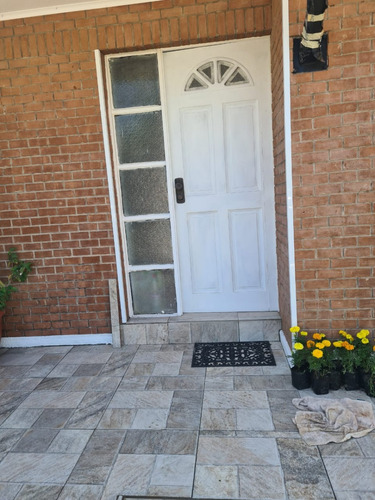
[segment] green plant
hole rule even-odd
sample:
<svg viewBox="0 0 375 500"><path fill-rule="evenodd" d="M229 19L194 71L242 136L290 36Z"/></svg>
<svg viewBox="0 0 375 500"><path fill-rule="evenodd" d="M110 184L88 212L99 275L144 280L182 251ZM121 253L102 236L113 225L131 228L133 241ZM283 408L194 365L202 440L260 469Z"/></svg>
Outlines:
<svg viewBox="0 0 375 500"><path fill-rule="evenodd" d="M308 369L307 360L308 354L308 350L306 345L307 339L307 332L301 331L298 326L290 327L290 330L293 335L293 347L292 354L293 366L298 370L303 371Z"/></svg>
<svg viewBox="0 0 375 500"><path fill-rule="evenodd" d="M17 288L12 284L16 283L25 282L32 268L32 263L23 261L19 259L16 249L12 247L8 252L8 266L10 269L10 273L7 278L6 282L0 281L0 310L5 310L6 304L11 298L13 292L17 291Z"/></svg>
<svg viewBox="0 0 375 500"><path fill-rule="evenodd" d="M331 341L324 339L325 335L321 334L314 334L322 337L321 341L315 343L315 346L311 347L308 359L308 363L310 371L318 374L321 376L327 375L332 369L333 358L332 354Z"/></svg>

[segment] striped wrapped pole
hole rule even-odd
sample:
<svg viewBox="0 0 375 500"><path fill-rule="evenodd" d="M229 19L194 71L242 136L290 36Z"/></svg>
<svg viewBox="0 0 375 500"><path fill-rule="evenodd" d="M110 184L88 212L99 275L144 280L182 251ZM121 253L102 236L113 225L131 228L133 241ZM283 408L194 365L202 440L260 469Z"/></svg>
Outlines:
<svg viewBox="0 0 375 500"><path fill-rule="evenodd" d="M302 38L299 53L299 60L301 64L312 57L319 61L324 62L321 49L321 41L324 33L323 28L324 13L327 8L327 0L307 0L307 10L302 33Z"/></svg>

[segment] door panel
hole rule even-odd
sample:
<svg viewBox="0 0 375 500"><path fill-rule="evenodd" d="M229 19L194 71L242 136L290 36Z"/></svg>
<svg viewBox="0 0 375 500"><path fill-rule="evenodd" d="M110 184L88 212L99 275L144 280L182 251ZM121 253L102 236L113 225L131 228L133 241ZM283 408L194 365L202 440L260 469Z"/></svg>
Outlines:
<svg viewBox="0 0 375 500"><path fill-rule="evenodd" d="M214 155L212 137L212 113L210 107L198 107L200 108L182 109L180 112L181 134L181 143L183 155L183 169L185 173L185 191L190 195L200 195L213 194L215 189L214 168Z"/></svg>
<svg viewBox="0 0 375 500"><path fill-rule="evenodd" d="M218 253L219 248L217 234L217 213L209 213L202 212L198 213L189 213L187 217L188 233L191 275L191 287L194 294L205 293L212 293L220 291L220 275L218 265L220 260Z"/></svg>
<svg viewBox="0 0 375 500"><path fill-rule="evenodd" d="M277 298L274 199L269 38L265 37L164 53L164 64L171 163L174 178L184 177L186 202L175 206L183 312L203 312L271 310L277 309Z"/></svg>
<svg viewBox="0 0 375 500"><path fill-rule="evenodd" d="M223 109L224 117L224 134L226 166L226 172L228 181L227 192L235 192L248 191L258 189L259 167L259 161L258 157L256 132L258 128L256 121L257 114L254 103L230 103L224 105Z"/></svg>

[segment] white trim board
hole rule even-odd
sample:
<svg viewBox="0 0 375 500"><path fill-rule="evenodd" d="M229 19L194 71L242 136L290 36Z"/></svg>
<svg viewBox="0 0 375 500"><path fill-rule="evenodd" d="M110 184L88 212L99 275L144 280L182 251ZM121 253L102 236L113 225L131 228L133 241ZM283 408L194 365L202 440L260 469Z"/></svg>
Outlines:
<svg viewBox="0 0 375 500"><path fill-rule="evenodd" d="M284 333L283 330L280 330L279 333L280 341L282 345L288 363L291 369L293 367L292 352L290 347L287 341Z"/></svg>
<svg viewBox="0 0 375 500"><path fill-rule="evenodd" d="M102 334L88 335L61 335L41 336L19 337L2 337L0 344L0 348L38 347L41 346L86 345L112 344L112 334Z"/></svg>
<svg viewBox="0 0 375 500"><path fill-rule="evenodd" d="M97 9L143 3L146 0L53 0L34 0L30 9L30 0L14 0L10 3L9 0L0 0L0 20L6 20L26 18L37 16L50 15L63 13ZM151 3L159 0L147 0Z"/></svg>

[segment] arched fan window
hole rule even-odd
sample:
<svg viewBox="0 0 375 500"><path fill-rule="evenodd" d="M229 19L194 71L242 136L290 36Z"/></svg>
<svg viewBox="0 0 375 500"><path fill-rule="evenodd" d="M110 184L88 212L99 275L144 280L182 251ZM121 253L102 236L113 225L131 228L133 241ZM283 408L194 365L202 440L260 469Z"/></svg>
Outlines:
<svg viewBox="0 0 375 500"><path fill-rule="evenodd" d="M234 61L216 59L200 65L189 75L185 87L185 91L203 90L215 85L219 85L230 86L244 84L253 84L252 78L243 67Z"/></svg>

